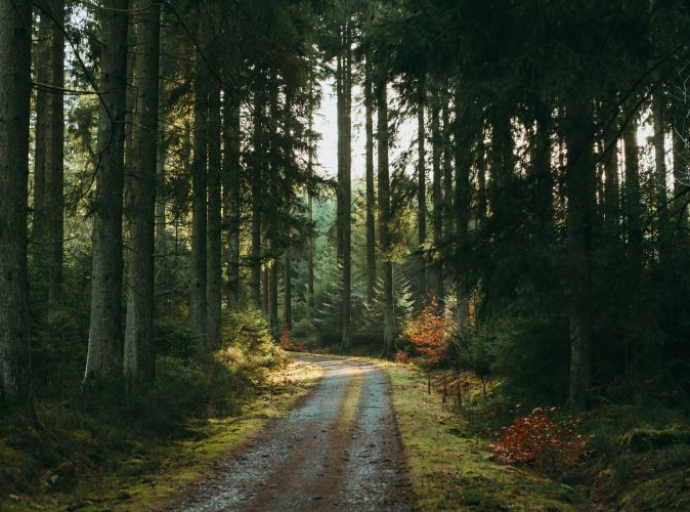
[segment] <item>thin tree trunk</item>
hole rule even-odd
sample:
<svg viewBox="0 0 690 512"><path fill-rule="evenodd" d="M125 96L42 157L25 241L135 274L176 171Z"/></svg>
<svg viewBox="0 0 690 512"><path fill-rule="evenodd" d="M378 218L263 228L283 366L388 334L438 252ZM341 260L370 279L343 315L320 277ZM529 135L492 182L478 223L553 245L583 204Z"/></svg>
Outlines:
<svg viewBox="0 0 690 512"><path fill-rule="evenodd" d="M228 255L228 277L227 294L228 306L231 310L238 308L240 292L240 236L241 192L240 141L240 103L236 98L234 91L225 90L224 95L225 106L224 127L224 143L225 157L223 167L223 186L224 202L226 210Z"/></svg>
<svg viewBox="0 0 690 512"><path fill-rule="evenodd" d="M250 262L251 268L250 283L252 299L255 307L262 308L262 255L261 251L262 239L263 185L265 158L263 144L263 129L265 102L261 71L257 69L256 73L254 97L253 145L254 151L253 166L251 178L252 202L252 229ZM264 300L266 297L266 289L264 289Z"/></svg>
<svg viewBox="0 0 690 512"><path fill-rule="evenodd" d="M45 211L46 173L46 163L49 140L50 111L49 104L49 93L44 90L37 89L36 96L36 114L35 137L34 170L33 211L32 241L37 244L36 251L39 260L43 260L45 251L46 222L47 218ZM34 66L36 70L36 83L48 85L50 81L51 61L50 40L52 21L46 13L38 10L40 17L38 28L38 40L34 56Z"/></svg>
<svg viewBox="0 0 690 512"><path fill-rule="evenodd" d="M199 52L196 56L196 75L194 109L194 151L192 175L193 203L192 214L192 251L191 314L192 325L205 340L207 335L207 299L206 295L207 275L207 223L208 149L208 124L209 102L208 78L207 66Z"/></svg>
<svg viewBox="0 0 690 512"><path fill-rule="evenodd" d="M342 191L343 211L343 277L342 300L342 329L341 348L346 351L350 349L351 339L351 262L352 254L351 250L352 242L351 209L351 168L352 122L351 117L352 105L352 68L351 27L349 21L346 27L343 91L344 95L344 143Z"/></svg>
<svg viewBox="0 0 690 512"><path fill-rule="evenodd" d="M535 196L536 213L541 236L550 237L553 233L554 205L553 196L554 183L551 165L552 151L551 137L552 121L550 107L541 104L537 106L536 119L536 133L534 137L534 163L533 167L536 197Z"/></svg>
<svg viewBox="0 0 690 512"><path fill-rule="evenodd" d="M484 125L484 121L480 120L476 143L477 173L477 218L479 227L483 227L486 221L487 209L486 170L487 172L485 138Z"/></svg>
<svg viewBox="0 0 690 512"><path fill-rule="evenodd" d="M439 306L442 307L445 294L443 274L443 260L441 256L441 246L443 242L443 208L442 185L442 173L441 164L443 151L440 128L440 100L437 85L433 93L431 117L432 145L432 192L433 210L432 214L433 230L434 259L432 268L433 280L433 294L438 300Z"/></svg>
<svg viewBox="0 0 690 512"><path fill-rule="evenodd" d="M0 89L0 117L3 121L3 127L0 131L0 213L0 379L0 406L30 405L30 373L27 255L28 173L29 129L31 85L31 16L32 2L25 0L1 0L0 5Z"/></svg>
<svg viewBox="0 0 690 512"><path fill-rule="evenodd" d="M314 309L314 231L312 184L308 184L307 190L308 200L308 216L307 251L308 279L307 277L307 314L310 321L313 317ZM314 177L313 162L315 149L314 146L313 123L313 108L312 101L313 87L310 83L310 90L308 122L307 175L310 180Z"/></svg>
<svg viewBox="0 0 690 512"><path fill-rule="evenodd" d="M292 285L291 274L292 270L291 259L292 237L292 203L293 185L291 171L290 167L294 159L292 143L292 110L293 106L292 101L293 91L288 83L285 93L284 118L283 122L285 161L285 182L284 189L287 196L286 201L286 213L285 217L286 221L285 232L286 243L284 251L284 271L283 275L284 295L283 305L284 307L284 319L285 329L291 332L293 323L292 302Z"/></svg>
<svg viewBox="0 0 690 512"><path fill-rule="evenodd" d="M155 251L161 276L165 276L167 265L168 250L167 233L167 219L166 164L167 144L166 140L165 89L165 82L162 77L162 66L159 62L158 125L158 136L156 170L156 209L155 214L156 220L155 235L156 239L155 244Z"/></svg>
<svg viewBox="0 0 690 512"><path fill-rule="evenodd" d="M450 96L446 84L441 92L442 108L442 135L441 135L443 150L442 185L441 201L442 207L441 213L443 226L442 233L444 245L454 239L455 231L454 220L453 173L453 157L452 128L450 120L450 113L451 109L450 100Z"/></svg>
<svg viewBox="0 0 690 512"><path fill-rule="evenodd" d="M652 104L653 112L654 134L653 138L655 154L654 199L657 214L656 227L659 251L659 260L662 262L667 262L669 258L668 252L669 246L668 211L666 203L668 199L667 192L666 139L665 100L663 91L655 91Z"/></svg>
<svg viewBox="0 0 690 512"><path fill-rule="evenodd" d="M123 270L122 218L123 206L124 166L128 40L128 0L103 0L100 23L102 28L99 90L103 91L99 113L96 180L96 192L94 203L92 250L92 282L89 341L84 380L84 392L95 393L111 387L117 388L121 385L123 373L123 353L121 317Z"/></svg>
<svg viewBox="0 0 690 512"><path fill-rule="evenodd" d="M376 277L376 233L375 218L376 202L374 168L374 129L373 125L374 105L371 56L367 54L364 87L366 118L365 122L366 140L366 292L368 304L372 304L375 297Z"/></svg>
<svg viewBox="0 0 690 512"><path fill-rule="evenodd" d="M209 166L208 183L207 280L206 290L207 294L207 317L208 339L209 346L213 349L219 349L222 343L221 334L222 299L222 244L221 221L222 213L221 186L221 91L218 82L212 82L209 98L209 116L208 149Z"/></svg>
<svg viewBox="0 0 690 512"><path fill-rule="evenodd" d="M390 219L390 186L388 148L389 141L388 124L387 84L384 78L377 85L378 129L378 188L379 222L381 249L383 261L383 322L384 348L386 358L392 356L395 350L395 328L393 282L393 269L391 249Z"/></svg>
<svg viewBox="0 0 690 512"><path fill-rule="evenodd" d="M154 305L154 263L155 241L156 175L158 155L158 112L160 41L160 5L158 0L135 0L137 43L135 50L137 57L135 68L135 87L133 139L131 175L128 179L128 204L130 243L131 249L128 266L127 309L124 351L124 372L126 385L130 393L153 382L155 371L155 349L153 339Z"/></svg>
<svg viewBox="0 0 690 512"><path fill-rule="evenodd" d="M680 248L685 251L690 241L690 234L689 230L690 224L688 218L688 202L690 198L687 191L690 190L690 177L688 173L688 166L690 162L687 144L687 138L688 134L685 128L685 123L682 118L674 123L673 138L673 144L674 180L673 195L675 199L671 206L671 214L672 226L677 230L678 234L673 238L675 239L674 246ZM684 117L684 112L679 116Z"/></svg>
<svg viewBox="0 0 690 512"><path fill-rule="evenodd" d="M269 246L269 272L268 276L269 292L269 321L272 334L277 339L280 334L279 329L278 306L278 262L279 246L278 241L280 225L279 220L279 210L277 206L280 193L280 180L278 126L278 119L280 115L278 108L280 90L277 73L274 69L270 81L270 101L269 134L270 183L269 187L271 198L268 207L270 222L267 228L267 235Z"/></svg>
<svg viewBox="0 0 690 512"><path fill-rule="evenodd" d="M605 177L604 196L604 229L608 241L612 242L617 240L620 232L620 208L618 167L619 163L618 146L618 109L616 96L614 94L608 104L615 105L616 113L614 117L605 128L604 152L606 156L604 173Z"/></svg>
<svg viewBox="0 0 690 512"><path fill-rule="evenodd" d="M418 172L418 242L420 255L419 260L420 273L419 274L419 305L422 306L427 296L427 279L426 248L427 231L426 178L425 128L425 118L424 111L426 103L424 84L418 84L417 116Z"/></svg>
<svg viewBox="0 0 690 512"><path fill-rule="evenodd" d="M471 138L468 125L469 120L465 104L458 89L455 96L455 112L456 118L455 143L456 188L455 203L455 216L456 220L455 231L456 246L455 250L457 254L455 274L455 279L457 302L457 314L458 328L461 333L467 333L470 327L469 294L469 280L467 274L467 255L469 251L469 229L471 194L470 176L471 158Z"/></svg>
<svg viewBox="0 0 690 512"><path fill-rule="evenodd" d="M625 147L625 198L627 246L631 262L637 274L641 271L642 257L642 240L643 236L641 214L642 207L641 198L639 168L639 148L637 142L637 115L633 114L623 132Z"/></svg>
<svg viewBox="0 0 690 512"><path fill-rule="evenodd" d="M46 199L48 254L48 295L51 308L61 305L63 300L63 265L64 243L64 141L65 137L64 94L60 91L64 88L65 76L64 64L65 56L65 39L63 34L65 18L65 7L64 0L53 0L51 4L53 20L51 54L52 73L51 83L56 89L51 96L50 103L51 108L50 119L50 142L46 165Z"/></svg>
<svg viewBox="0 0 690 512"><path fill-rule="evenodd" d="M566 127L565 140L568 148L565 181L567 196L567 224L568 236L567 241L569 269L568 273L570 349L571 347L569 402L574 405L585 402L589 393L590 379L590 353L592 344L591 301L593 296L591 263L592 237L596 206L596 178L594 158L594 131L592 102L586 98L571 100L566 106Z"/></svg>

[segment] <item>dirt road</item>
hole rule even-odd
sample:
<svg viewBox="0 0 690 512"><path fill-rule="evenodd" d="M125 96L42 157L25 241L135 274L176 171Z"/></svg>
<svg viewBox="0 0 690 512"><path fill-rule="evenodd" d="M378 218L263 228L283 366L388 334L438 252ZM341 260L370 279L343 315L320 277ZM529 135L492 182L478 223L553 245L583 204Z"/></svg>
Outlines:
<svg viewBox="0 0 690 512"><path fill-rule="evenodd" d="M285 417L272 422L252 439L250 444L228 461L213 475L194 488L177 510L200 511L240 510L245 511L319 511L323 510L406 511L415 508L411 488L406 476L405 462L390 402L388 378L384 372L366 363L318 356L305 355L297 357L320 364L326 372L320 384L301 404Z"/></svg>

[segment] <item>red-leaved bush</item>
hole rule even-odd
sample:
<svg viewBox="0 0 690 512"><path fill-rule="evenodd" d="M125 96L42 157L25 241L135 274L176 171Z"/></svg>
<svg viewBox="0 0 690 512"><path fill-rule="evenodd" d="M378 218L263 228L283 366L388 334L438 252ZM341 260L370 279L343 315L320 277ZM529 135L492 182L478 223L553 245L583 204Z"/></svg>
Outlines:
<svg viewBox="0 0 690 512"><path fill-rule="evenodd" d="M571 468L589 454L588 438L578 433L579 424L578 420L572 418L557 420L551 417L554 409L536 408L527 416L516 415L511 426L503 429L499 436L498 442L491 445L494 451L493 459L507 464L518 463L532 463L541 473L554 477Z"/></svg>
<svg viewBox="0 0 690 512"><path fill-rule="evenodd" d="M417 352L425 356L429 363L436 364L441 361L454 328L452 322L445 318L444 314L439 311L437 298L433 297L430 304L424 307L419 316L408 321L406 332L407 337L414 347Z"/></svg>
<svg viewBox="0 0 690 512"><path fill-rule="evenodd" d="M305 352L305 347L300 343L296 341L294 343L291 339L291 334L289 330L285 329L282 333L280 337L279 344L283 350L290 351Z"/></svg>

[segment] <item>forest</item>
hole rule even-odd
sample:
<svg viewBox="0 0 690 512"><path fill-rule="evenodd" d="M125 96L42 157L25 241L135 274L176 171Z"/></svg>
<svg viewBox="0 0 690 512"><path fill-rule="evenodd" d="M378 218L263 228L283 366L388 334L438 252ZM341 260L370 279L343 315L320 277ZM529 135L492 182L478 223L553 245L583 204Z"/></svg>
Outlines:
<svg viewBox="0 0 690 512"><path fill-rule="evenodd" d="M392 480L374 510L690 510L690 4L676 0L0 0L0 510L235 510L234 505L202 505L194 485L211 466L242 450L252 435L271 447L274 439L262 438L312 401L326 415L329 407L319 393L343 400L335 425L356 430L377 390L371 375L382 376L381 423L370 445L401 446L390 459L405 470L404 483ZM335 490L304 477L317 499L351 489L338 507L368 511L353 476ZM237 510L287 510L275 496L241 498ZM391 503L391 489L409 487L410 494ZM309 466L316 449L310 444L300 468ZM287 468L277 485L293 486ZM311 502L294 510L327 510ZM352 376L336 387L337 371Z"/></svg>

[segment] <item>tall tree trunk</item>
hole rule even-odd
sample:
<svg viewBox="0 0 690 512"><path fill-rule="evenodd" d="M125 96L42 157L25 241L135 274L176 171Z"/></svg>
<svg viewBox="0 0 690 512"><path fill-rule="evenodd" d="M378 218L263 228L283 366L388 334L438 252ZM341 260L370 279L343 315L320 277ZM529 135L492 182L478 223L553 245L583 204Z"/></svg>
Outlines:
<svg viewBox="0 0 690 512"><path fill-rule="evenodd" d="M197 52L196 59L195 95L194 106L194 151L192 175L193 202L192 207L192 259L191 266L192 270L191 295L191 318L192 324L198 333L205 339L207 335L207 299L206 295L207 275L207 217L208 155L208 124L209 104L208 75L207 66L203 59L201 54Z"/></svg>
<svg viewBox="0 0 690 512"><path fill-rule="evenodd" d="M124 370L126 386L130 392L153 383L155 372L155 349L153 339L154 305L154 279L156 176L158 155L158 111L160 43L160 5L158 0L135 0L136 16L135 22L137 34L135 76L135 88L133 138L131 175L128 179L127 210L129 215L130 253L128 264L128 288L126 325L124 349Z"/></svg>
<svg viewBox="0 0 690 512"><path fill-rule="evenodd" d="M0 375L0 406L25 405L30 404L30 368L27 259L28 167L30 102L31 88L31 16L32 2L25 0L0 0L0 96L0 117L3 121L3 126L0 130L0 189L2 193L0 200Z"/></svg>
<svg viewBox="0 0 690 512"><path fill-rule="evenodd" d="M388 123L387 82L382 78L377 85L378 129L378 190L379 222L381 250L383 262L383 328L385 357L391 357L395 351L395 324L394 309L392 249L391 244L390 187L388 146L389 142Z"/></svg>
<svg viewBox="0 0 690 512"><path fill-rule="evenodd" d="M307 314L310 321L313 317L314 309L314 231L312 183L310 183L307 190L308 200L308 219L307 248L307 264L308 268L307 287ZM314 177L313 162L315 150L314 146L313 123L313 119L312 90L312 86L310 83L310 90L308 122L307 175L310 180Z"/></svg>
<svg viewBox="0 0 690 512"><path fill-rule="evenodd" d="M426 299L427 295L427 284L426 241L427 237L426 172L425 131L425 118L424 111L426 103L424 86L421 82L418 86L417 113L417 124L418 166L417 170L418 176L418 242L420 255L419 260L420 273L419 274L419 302L421 307Z"/></svg>
<svg viewBox="0 0 690 512"><path fill-rule="evenodd" d="M657 215L656 224L659 252L659 260L662 262L668 262L669 236L668 223L667 192L666 141L665 98L662 90L658 90L654 93L652 106L653 112L654 133L653 137L655 156L654 195L654 200Z"/></svg>
<svg viewBox="0 0 690 512"><path fill-rule="evenodd" d="M374 105L371 56L366 55L364 91L365 104L366 160L366 284L367 303L371 305L375 297L376 277L376 238L375 215L376 205L374 167L374 132L373 123Z"/></svg>
<svg viewBox="0 0 690 512"><path fill-rule="evenodd" d="M608 104L615 105L615 113L612 119L607 119L604 131L604 150L605 154L604 171L605 180L604 193L604 230L608 243L613 242L618 240L620 229L620 200L618 168L619 162L618 139L618 108L616 95L612 94Z"/></svg>
<svg viewBox="0 0 690 512"><path fill-rule="evenodd" d="M107 388L121 386L123 371L123 349L121 329L122 277L123 262L122 225L124 175L124 155L126 103L128 40L128 0L104 0L100 16L100 25L102 29L99 91L103 91L99 113L97 152L96 191L93 208L92 267L92 282L89 342L84 381L84 392L96 393Z"/></svg>
<svg viewBox="0 0 690 512"><path fill-rule="evenodd" d="M687 145L688 135L685 125L684 112L675 114L681 118L675 120L673 132L673 164L674 182L673 193L674 199L670 209L672 225L678 232L678 236L674 237L675 241L674 246L680 248L685 251L690 241L690 224L688 218L688 203L690 200L688 193L690 190L690 177L688 172L688 168L690 161L690 152Z"/></svg>
<svg viewBox="0 0 690 512"><path fill-rule="evenodd" d="M159 61L158 126L158 135L156 170L156 190L155 194L156 200L155 215L156 219L155 234L155 251L159 268L161 277L164 278L168 267L167 262L168 255L167 226L166 158L167 152L165 103L166 99L165 88L165 82L162 77L162 65ZM161 25L164 23L161 17Z"/></svg>
<svg viewBox="0 0 690 512"><path fill-rule="evenodd" d="M282 191L280 185L280 143L278 137L278 120L280 113L278 109L280 90L277 72L273 70L270 81L270 104L269 131L268 135L269 145L270 173L270 201L268 207L270 223L267 227L267 236L269 247L269 272L268 276L269 292L269 320L271 331L276 339L279 337L278 296L279 272L278 265L279 243L279 231L282 227L280 222L278 205Z"/></svg>
<svg viewBox="0 0 690 512"><path fill-rule="evenodd" d="M552 153L551 135L552 131L552 117L550 106L540 103L536 106L536 132L534 136L533 168L536 194L535 200L537 223L540 236L550 239L553 234L554 206L553 196L554 192L554 182L551 163Z"/></svg>
<svg viewBox="0 0 690 512"><path fill-rule="evenodd" d="M240 103L235 92L227 90L224 93L225 108L224 123L224 148L225 156L223 166L223 200L226 209L227 229L228 261L227 272L228 276L227 295L228 305L231 310L238 308L240 292L240 244L241 188L240 145Z"/></svg>
<svg viewBox="0 0 690 512"><path fill-rule="evenodd" d="M45 244L47 215L45 211L46 175L46 162L49 143L50 112L49 103L49 93L38 87L36 95L36 114L35 137L34 168L33 213L32 241L37 244L36 253L39 259L43 261L46 250ZM38 10L40 17L38 28L38 42L34 54L34 65L36 72L36 80L37 84L50 85L51 60L50 41L52 21L47 13Z"/></svg>
<svg viewBox="0 0 690 512"><path fill-rule="evenodd" d="M52 72L51 83L56 89L50 97L50 142L46 165L46 199L48 254L48 296L51 307L62 305L63 295L64 214L64 128L65 124L64 111L64 94L60 91L64 89L65 75L64 65L65 55L65 39L63 34L65 18L65 7L64 0L52 0L51 5L53 19L51 57Z"/></svg>
<svg viewBox="0 0 690 512"><path fill-rule="evenodd" d="M432 269L433 294L438 300L440 306L442 306L445 294L443 271L443 260L441 254L441 248L443 241L443 218L442 173L441 163L443 153L440 126L440 99L437 85L433 93L431 119L432 143L432 191L433 211L432 215L433 229L434 259Z"/></svg>
<svg viewBox="0 0 690 512"><path fill-rule="evenodd" d="M343 220L343 277L342 300L342 326L341 349L349 350L351 342L351 261L352 255L351 251L352 241L351 210L351 168L352 122L351 118L352 88L352 68L353 52L351 46L351 28L349 21L346 26L343 82L344 122L344 140L343 173L342 182Z"/></svg>
<svg viewBox="0 0 690 512"><path fill-rule="evenodd" d="M456 315L459 329L461 333L467 333L470 327L469 287L467 256L469 249L469 229L471 194L470 176L471 160L471 145L472 139L470 133L471 127L467 103L463 101L458 87L455 96L455 114L456 118L455 137L455 159L456 175L455 216L456 220L455 231L456 244L455 249L457 255L455 273L455 280L457 300L457 308Z"/></svg>
<svg viewBox="0 0 690 512"><path fill-rule="evenodd" d="M209 346L213 349L219 349L222 343L221 334L222 299L222 246L221 219L222 215L221 188L221 92L219 84L215 81L210 86L209 107L208 155L209 161L208 188L207 275L207 322Z"/></svg>
<svg viewBox="0 0 690 512"><path fill-rule="evenodd" d="M443 190L441 194L442 214L443 230L442 228L443 244L446 245L454 238L455 232L454 220L453 173L453 143L452 138L453 132L450 120L451 105L450 104L450 94L447 88L447 83L441 91L442 109L442 133L441 137L443 149L442 186Z"/></svg>
<svg viewBox="0 0 690 512"><path fill-rule="evenodd" d="M263 188L265 157L263 143L263 130L265 102L263 80L261 80L261 70L256 70L254 98L253 141L254 154L252 161L253 166L251 178L252 214L252 225L250 263L251 267L250 282L252 300L256 308L262 308L262 223L263 201ZM264 289L264 300L266 295Z"/></svg>
<svg viewBox="0 0 690 512"><path fill-rule="evenodd" d="M639 168L639 149L637 141L637 113L633 113L624 129L623 134L625 146L625 186L624 190L625 196L627 246L631 263L636 273L641 272L642 258L642 237L643 239L641 212L642 208L641 199Z"/></svg>
<svg viewBox="0 0 690 512"><path fill-rule="evenodd" d="M284 266L283 280L284 292L284 298L283 302L284 310L284 319L285 329L291 332L293 323L292 302L292 284L291 275L292 269L291 260L292 238L292 204L293 184L291 167L294 160L292 134L292 123L293 93L291 85L288 83L286 87L285 96L283 128L284 134L285 172L285 181L284 190L287 196L286 200L285 217L286 224L284 229L285 233Z"/></svg>
<svg viewBox="0 0 690 512"><path fill-rule="evenodd" d="M487 209L487 199L486 176L487 168L484 123L482 118L479 122L476 144L477 172L477 213L478 227L483 227L486 221Z"/></svg>
<svg viewBox="0 0 690 512"><path fill-rule="evenodd" d="M566 104L565 139L567 146L567 162L565 178L567 197L567 209L568 287L569 303L568 308L570 339L570 377L569 400L570 404L580 404L585 402L589 393L590 379L590 355L592 340L592 321L591 301L593 296L591 260L592 254L592 227L595 221L596 199L596 177L594 157L594 131L592 102L585 97L572 99Z"/></svg>

